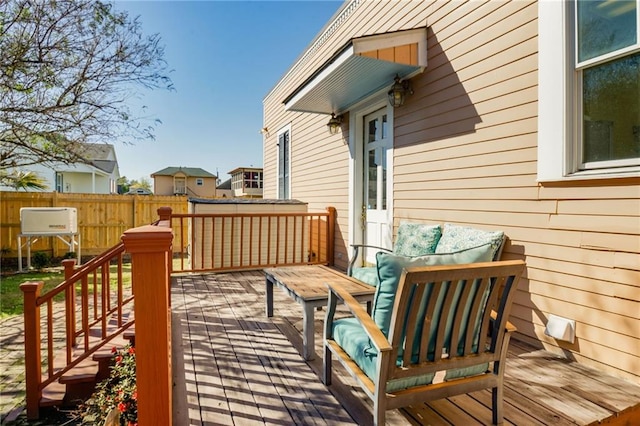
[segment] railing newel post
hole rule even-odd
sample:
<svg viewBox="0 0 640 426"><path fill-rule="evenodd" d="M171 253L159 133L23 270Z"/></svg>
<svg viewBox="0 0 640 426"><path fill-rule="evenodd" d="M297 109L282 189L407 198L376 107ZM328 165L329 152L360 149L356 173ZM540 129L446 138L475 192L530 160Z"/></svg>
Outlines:
<svg viewBox="0 0 640 426"><path fill-rule="evenodd" d="M334 255L335 233L335 226L337 211L335 207L329 206L327 210L329 214L328 216L327 233L327 253L328 259L327 259L329 266L333 266L335 263Z"/></svg>
<svg viewBox="0 0 640 426"><path fill-rule="evenodd" d="M39 416L39 405L42 394L41 385L42 380L41 361L41 354L40 307L37 302L41 292L44 282L26 282L20 285L24 297L23 302L24 311L25 345L25 375L27 419L37 419Z"/></svg>
<svg viewBox="0 0 640 426"><path fill-rule="evenodd" d="M145 425L171 426L172 422L172 375L171 342L170 279L171 246L173 235L171 228L159 223L160 227L149 225L128 230L123 234L122 239L126 251L131 254L132 278L136 291L134 306L136 329L136 381L138 397L138 424Z"/></svg>

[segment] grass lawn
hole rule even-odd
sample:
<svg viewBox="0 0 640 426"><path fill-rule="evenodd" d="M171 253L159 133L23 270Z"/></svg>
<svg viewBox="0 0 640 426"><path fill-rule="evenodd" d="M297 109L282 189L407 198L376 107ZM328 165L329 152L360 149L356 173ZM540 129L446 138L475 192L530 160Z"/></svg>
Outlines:
<svg viewBox="0 0 640 426"><path fill-rule="evenodd" d="M23 283L29 281L44 281L43 293L52 289L64 280L64 273L61 271L42 271L38 272L18 273L10 275L3 275L0 279L0 319L16 315L21 315L23 311L23 294L19 287Z"/></svg>
<svg viewBox="0 0 640 426"><path fill-rule="evenodd" d="M15 315L22 315L23 311L23 294L19 287L23 283L29 281L44 281L44 286L41 294L44 294L54 288L64 280L64 271L55 269L50 269L43 271L36 271L24 273L7 274L0 277L0 320ZM125 288L131 286L131 264L123 264L123 284ZM111 264L110 269L110 277L113 286L117 283L117 266ZM64 301L64 292L54 297L54 300ZM80 283L76 283L77 292L81 290ZM90 280L89 292L93 291Z"/></svg>

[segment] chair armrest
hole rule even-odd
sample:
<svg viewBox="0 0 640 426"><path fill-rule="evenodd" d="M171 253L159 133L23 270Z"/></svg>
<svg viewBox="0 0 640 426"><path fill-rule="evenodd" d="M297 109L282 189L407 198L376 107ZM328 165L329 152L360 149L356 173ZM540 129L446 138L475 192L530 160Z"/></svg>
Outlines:
<svg viewBox="0 0 640 426"><path fill-rule="evenodd" d="M393 350L387 338L382 332L366 310L349 292L342 288L328 283L330 301L333 295L337 296L345 305L362 326L374 345L380 352ZM328 312L332 310L328 307ZM334 319L326 318L331 321Z"/></svg>
<svg viewBox="0 0 640 426"><path fill-rule="evenodd" d="M387 252L392 253L392 250L387 248L370 245L360 244L352 244L353 251L352 256L347 269L347 275L352 276L353 267L358 257L359 249L362 248L371 248Z"/></svg>
<svg viewBox="0 0 640 426"><path fill-rule="evenodd" d="M517 331L517 327L508 321L506 321L505 327L505 331L508 333L514 332ZM497 313L493 310L492 309L491 316L491 320L495 322L497 318Z"/></svg>

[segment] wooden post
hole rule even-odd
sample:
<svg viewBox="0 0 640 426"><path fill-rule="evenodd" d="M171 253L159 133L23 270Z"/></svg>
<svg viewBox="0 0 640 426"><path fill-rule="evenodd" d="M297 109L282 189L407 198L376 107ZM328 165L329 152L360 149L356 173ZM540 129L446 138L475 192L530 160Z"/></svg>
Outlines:
<svg viewBox="0 0 640 426"><path fill-rule="evenodd" d="M331 206L326 208L329 213L327 228L327 253L329 267L335 264L334 254L335 238L335 225L337 213L336 208Z"/></svg>
<svg viewBox="0 0 640 426"><path fill-rule="evenodd" d="M40 323L40 308L37 304L37 300L40 295L44 282L26 282L20 285L24 298L25 354L25 369L26 401L27 415L28 419L37 419L39 416L39 405L42 394L40 386L42 377L41 366L41 355L40 348L41 344Z"/></svg>
<svg viewBox="0 0 640 426"><path fill-rule="evenodd" d="M126 231L122 237L125 249L132 257L132 279L136 290L134 303L136 338L136 378L138 398L138 423L143 426L149 425L170 426L172 422L172 382L171 359L171 315L169 307L169 276L168 272L173 235L170 228L148 225Z"/></svg>
<svg viewBox="0 0 640 426"><path fill-rule="evenodd" d="M75 316L76 297L75 282L74 284L68 285L65 291L65 307L66 337L67 347L71 347L76 346L76 341L75 337L76 331L76 314ZM74 272L75 263L75 259L66 259L61 262L64 268L65 282L67 282Z"/></svg>
<svg viewBox="0 0 640 426"><path fill-rule="evenodd" d="M172 208L168 206L157 208L157 212L159 219L158 226L166 227L171 229L171 222ZM171 283L171 277L173 266L173 253L171 248L169 254L169 267L167 272L168 274L168 282ZM171 288L170 283L168 287L168 292L169 308L171 308Z"/></svg>
<svg viewBox="0 0 640 426"><path fill-rule="evenodd" d="M166 207L161 207L157 209L157 213L161 222L164 221L170 221L171 219L172 211L171 207L165 206ZM168 225L169 225L170 228L170 222Z"/></svg>

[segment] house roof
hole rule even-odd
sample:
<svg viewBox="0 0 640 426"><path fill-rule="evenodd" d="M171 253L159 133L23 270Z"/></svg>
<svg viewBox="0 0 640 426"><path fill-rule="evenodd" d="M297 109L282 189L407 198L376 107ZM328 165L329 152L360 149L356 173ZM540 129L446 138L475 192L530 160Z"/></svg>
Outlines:
<svg viewBox="0 0 640 426"><path fill-rule="evenodd" d="M189 177L204 177L217 178L214 174L210 173L205 170L201 168L183 167L168 167L166 168L151 174L151 177L158 176L174 176L178 173L182 173Z"/></svg>
<svg viewBox="0 0 640 426"><path fill-rule="evenodd" d="M238 167L228 172L228 174L230 174L232 175L237 172L250 171L263 171L263 168L261 167Z"/></svg>
<svg viewBox="0 0 640 426"><path fill-rule="evenodd" d="M395 74L401 79L409 78L423 71L427 64L427 27L413 29L365 36L352 39L323 64L306 80L284 99L285 110L328 114L345 112L353 105L373 94L392 85Z"/></svg>
<svg viewBox="0 0 640 426"><path fill-rule="evenodd" d="M118 168L118 163L116 158L115 149L112 144L104 143L73 143L66 146L72 153L81 158L80 162L85 163L98 169L106 173L112 173Z"/></svg>
<svg viewBox="0 0 640 426"><path fill-rule="evenodd" d="M73 151L77 154L89 160L107 160L112 161L111 155L115 156L115 149L112 144L104 143L80 143L74 145Z"/></svg>
<svg viewBox="0 0 640 426"><path fill-rule="evenodd" d="M109 173L113 172L117 165L117 161L107 160L94 160L90 163L97 168L106 172Z"/></svg>
<svg viewBox="0 0 640 426"><path fill-rule="evenodd" d="M217 189L225 190L230 190L231 188L231 178L223 182L219 185L218 184Z"/></svg>

